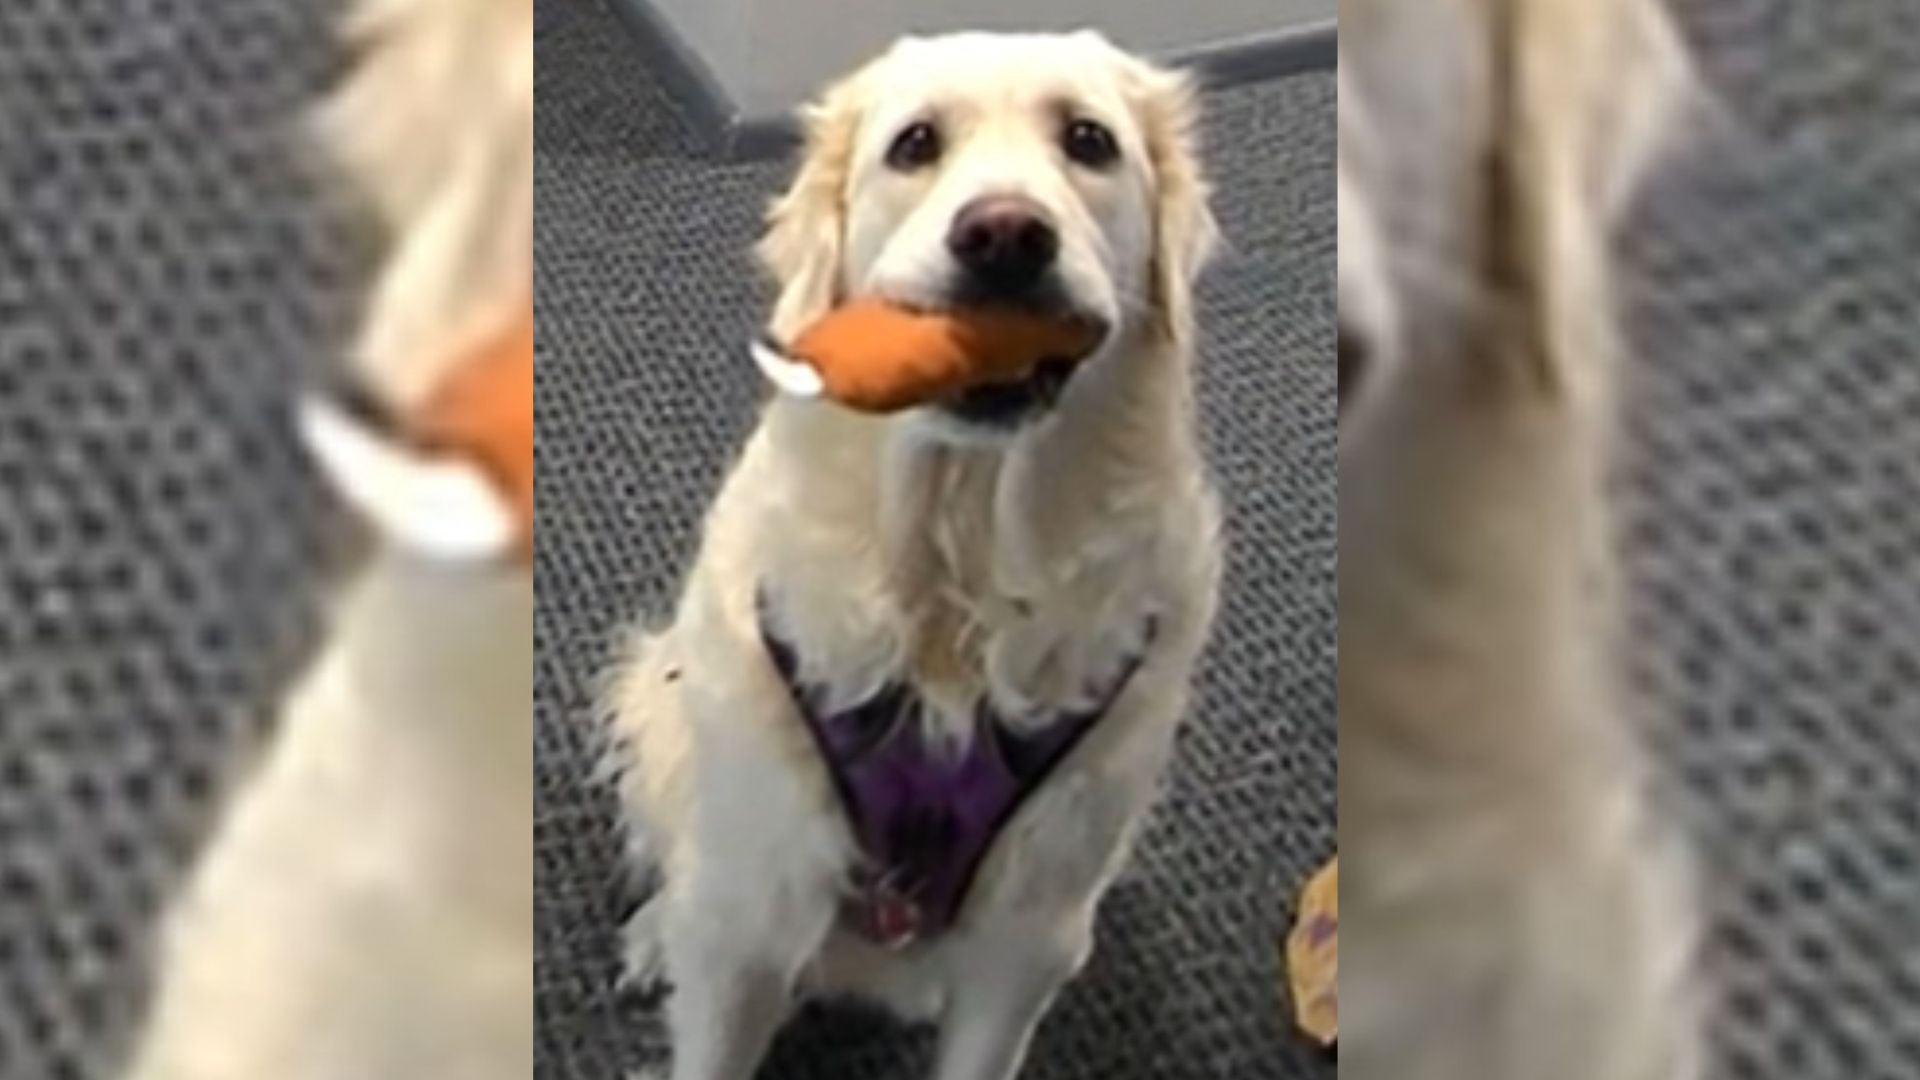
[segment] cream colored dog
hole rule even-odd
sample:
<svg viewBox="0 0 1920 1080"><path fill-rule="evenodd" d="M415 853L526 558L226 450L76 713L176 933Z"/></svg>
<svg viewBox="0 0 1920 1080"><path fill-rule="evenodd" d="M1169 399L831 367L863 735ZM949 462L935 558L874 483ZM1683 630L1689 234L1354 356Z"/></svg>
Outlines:
<svg viewBox="0 0 1920 1080"><path fill-rule="evenodd" d="M241 787L166 922L151 1016L125 1076L137 1080L520 1080L532 1071L531 914L531 581L506 504L468 462L422 456L318 402L302 416L320 467L376 528L372 553L337 593L321 650L287 699L268 757ZM356 371L372 395L397 414L411 411L448 375L448 364L524 299L530 275L532 155L532 6L529 0L377 0L362 5L354 31L365 56L327 115L326 130L385 210L397 238L356 357Z"/></svg>
<svg viewBox="0 0 1920 1080"><path fill-rule="evenodd" d="M1616 376L1606 237L1650 159L1685 70L1675 40L1654 3L1576 0L1342 0L1339 87L1339 275L1341 374L1339 619L1342 1075L1368 1080L1685 1080L1698 1074L1701 1038L1690 973L1695 915L1673 836L1649 809L1640 743L1612 668L1611 531L1603 493Z"/></svg>
<svg viewBox="0 0 1920 1080"><path fill-rule="evenodd" d="M881 419L790 396L773 400L717 499L671 626L636 638L607 701L639 858L662 866L665 886L629 926L631 974L669 980L675 1080L748 1080L798 994L856 993L941 1025L940 1080L1003 1080L1016 1074L1037 1021L1092 948L1095 905L1120 866L1166 761L1211 614L1219 559L1216 503L1204 478L1188 382L1193 340L1190 289L1214 234L1191 144L1193 95L1185 80L1122 53L1098 36L967 35L907 40L831 89L809 111L799 175L773 208L762 255L780 284L768 331L782 341L843 298L873 293L924 308L993 301L1073 311L1106 327L1105 343L1081 367ZM857 761L835 780L834 717L870 724L847 759L879 754L924 780L961 761L992 771L1085 727L991 839L981 862L953 882L955 836L979 838L961 782L914 795L862 784ZM900 796L915 810L876 822L850 809Z"/></svg>

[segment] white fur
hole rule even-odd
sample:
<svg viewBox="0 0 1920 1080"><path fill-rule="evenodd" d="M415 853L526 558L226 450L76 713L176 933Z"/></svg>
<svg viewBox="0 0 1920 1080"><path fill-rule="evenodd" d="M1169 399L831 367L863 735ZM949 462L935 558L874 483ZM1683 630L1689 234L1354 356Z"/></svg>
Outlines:
<svg viewBox="0 0 1920 1080"><path fill-rule="evenodd" d="M1189 141L1190 92L1184 83L1085 35L1010 37L968 35L906 42L831 90L809 114L810 141L792 189L775 205L763 253L782 285L769 328L783 338L855 290L924 299L951 271L941 241L953 211L974 193L1021 193L1042 203L1061 225L1063 272L1074 302L1112 320L1113 334L1070 384L1057 413L1010 436L984 437L922 412L880 419L789 396L773 400L717 499L671 626L635 638L607 700L639 858L658 857L666 885L629 928L635 973L669 977L675 1080L747 1080L797 993L858 993L942 1025L938 1080L1005 1080L1016 1073L1034 1024L1091 950L1095 902L1118 869L1164 765L1211 614L1218 566L1217 509L1202 472L1189 396L1189 290L1212 233ZM800 645L806 678L843 704L905 676L929 704L934 735L965 740L972 703L985 694L1010 715L1076 702L1135 646L1147 613L1160 619L1154 648L1112 711L1020 812L991 851L956 928L897 954L867 944L836 925L835 908L856 851L824 770L758 637L755 590L774 595L782 631ZM1059 156L1053 99L1078 102L1120 133L1127 164L1111 175L1087 176ZM898 123L936 100L950 135L946 158L926 175L895 176L875 164Z"/></svg>
<svg viewBox="0 0 1920 1080"><path fill-rule="evenodd" d="M155 1004L128 1076L134 1080L518 1080L531 1071L531 739L529 730L531 582L523 570L498 565L454 568L396 553L378 557L340 598L326 647L290 694L275 744L233 803L169 916Z"/></svg>
<svg viewBox="0 0 1920 1080"><path fill-rule="evenodd" d="M1612 558L1603 483L1612 418L1613 344L1605 242L1682 77L1676 45L1654 4L1542 0L1351 1L1342 3L1340 94L1341 334L1367 356L1358 387L1344 392L1340 454L1340 838L1342 869L1342 1075L1375 1080L1690 1080L1700 1069L1701 1033L1691 970L1695 912L1676 838L1649 803L1644 755L1613 665ZM1494 175L1509 182L1498 211L1488 210Z"/></svg>
<svg viewBox="0 0 1920 1080"><path fill-rule="evenodd" d="M166 920L150 1017L123 1077L145 1080L521 1080L532 1070L531 577L523 563L488 557L500 535L499 501L461 468L417 461L330 413L305 414L320 468L375 525L374 552L336 595L318 654L288 695L267 757L245 780ZM469 335L496 325L503 305L526 302L531 244L531 3L527 0L367 0L355 25L365 56L327 115L326 132L395 226L395 251L380 281L356 363L372 390L403 413L437 384ZM450 494L461 512L451 524L434 512Z"/></svg>

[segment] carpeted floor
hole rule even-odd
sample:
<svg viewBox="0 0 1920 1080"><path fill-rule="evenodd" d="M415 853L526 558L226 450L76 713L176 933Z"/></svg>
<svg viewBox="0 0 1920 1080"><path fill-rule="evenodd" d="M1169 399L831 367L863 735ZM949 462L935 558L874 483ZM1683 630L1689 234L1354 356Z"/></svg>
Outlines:
<svg viewBox="0 0 1920 1080"><path fill-rule="evenodd" d="M330 42L334 0L211 0L130 6L110 0L8 0L0 5L0 1076L10 1080L92 1080L108 1074L142 1008L148 927L266 724L270 699L309 645L316 615L313 570L324 547L328 508L288 433L295 382L328 366L350 328L358 281L370 250L364 229L302 164L297 120L339 62Z"/></svg>
<svg viewBox="0 0 1920 1080"><path fill-rule="evenodd" d="M1334 785L1333 370L1333 80L1319 75L1214 95L1206 133L1229 250L1205 283L1202 386L1214 467L1229 502L1230 556L1225 608L1166 796L1136 860L1103 909L1096 960L1044 1026L1025 1076L1033 1080L1198 1080L1332 1077L1333 1062L1292 1037L1284 1020L1278 947L1297 882L1332 850ZM748 257L762 207L789 171L781 162L718 167L695 158L674 114L623 50L620 25L591 3L540 8L537 103L537 243L539 508L536 714L540 778L536 809L538 1077L605 1078L657 1056L662 1041L649 1009L612 992L623 903L608 796L585 781L593 751L589 699L617 633L634 619L664 613L694 544L693 528L753 415L758 376L744 352L768 299ZM789 1029L765 1077L876 1080L922 1075L930 1040L843 1014L809 1016Z"/></svg>
<svg viewBox="0 0 1920 1080"><path fill-rule="evenodd" d="M1698 0L1677 5L1730 131L1695 130L1673 172L1651 195L1626 239L1628 323L1639 358L1630 395L1625 494L1632 576L1634 657L1662 748L1698 834L1715 922L1710 957L1719 992L1720 1075L1747 1080L1920 1078L1920 261L1920 7L1904 1L1809 4L1760 0Z"/></svg>

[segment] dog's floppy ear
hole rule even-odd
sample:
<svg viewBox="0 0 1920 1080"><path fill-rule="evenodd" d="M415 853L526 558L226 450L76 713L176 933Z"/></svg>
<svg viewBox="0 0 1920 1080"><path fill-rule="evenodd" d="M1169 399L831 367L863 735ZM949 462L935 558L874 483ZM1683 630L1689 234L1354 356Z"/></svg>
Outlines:
<svg viewBox="0 0 1920 1080"><path fill-rule="evenodd" d="M1625 209L1652 164L1673 145L1672 135L1691 106L1701 104L1697 81L1684 47L1663 5L1647 2L1624 4L1611 26L1610 55L1602 57L1597 66L1608 73L1604 86L1592 95L1596 116L1595 183L1602 213L1615 219Z"/></svg>
<svg viewBox="0 0 1920 1080"><path fill-rule="evenodd" d="M775 340L786 341L837 303L840 298L845 246L847 191L854 143L860 123L865 91L865 68L828 89L819 99L801 110L804 138L798 171L787 190L773 201L767 220L767 231L758 248L760 259L774 277L779 290L767 328Z"/></svg>
<svg viewBox="0 0 1920 1080"><path fill-rule="evenodd" d="M1491 8L1490 136L1483 186L1483 275L1488 287L1524 317L1515 324L1539 340L1515 355L1531 358L1545 386L1559 386L1580 397L1603 401L1612 389L1606 363L1594 363L1591 354L1614 348L1607 247L1612 227L1664 146L1676 108L1690 82L1684 54L1661 6L1651 0L1592 6L1583 0L1508 0Z"/></svg>
<svg viewBox="0 0 1920 1080"><path fill-rule="evenodd" d="M372 198L396 241L370 298L365 324L351 354L359 377L389 405L409 409L440 383L453 345L526 287L532 266L534 77L533 70L534 6L526 0L356 0L347 31L357 55L347 78L313 120L331 154Z"/></svg>
<svg viewBox="0 0 1920 1080"><path fill-rule="evenodd" d="M1154 184L1154 240L1150 282L1153 307L1161 331L1177 342L1189 342L1193 332L1192 287L1218 242L1218 229L1209 205L1209 186L1200 169L1196 133L1199 112L1197 87L1189 75L1130 59L1135 107L1141 123Z"/></svg>

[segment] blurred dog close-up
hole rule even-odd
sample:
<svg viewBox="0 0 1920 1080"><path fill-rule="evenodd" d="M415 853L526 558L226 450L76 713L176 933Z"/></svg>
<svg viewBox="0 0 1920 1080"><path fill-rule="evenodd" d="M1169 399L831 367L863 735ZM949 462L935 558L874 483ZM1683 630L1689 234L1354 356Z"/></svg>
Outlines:
<svg viewBox="0 0 1920 1080"><path fill-rule="evenodd" d="M532 88L531 0L368 0L352 16L353 68L321 118L326 143L369 194L393 236L341 394L320 392L301 407L301 429L324 477L368 526L369 540L335 590L322 642L284 702L272 745L239 785L166 921L151 1013L127 1076L134 1080L518 1080L531 1069L531 681L532 331L530 296Z"/></svg>
<svg viewBox="0 0 1920 1080"><path fill-rule="evenodd" d="M830 88L810 110L799 173L772 209L761 253L778 284L767 337L782 344L842 303L870 295L925 311L1004 305L1097 327L1092 351L881 416L782 394L770 402L713 506L671 625L639 636L606 698L638 851L656 856L665 881L628 926L630 977L666 979L675 1080L732 1080L750 1075L798 996L853 994L941 1026L936 1075L946 1080L1003 1080L1016 1074L1042 1012L1089 958L1097 903L1122 862L1168 757L1214 605L1219 515L1201 463L1191 389L1194 283L1214 236L1192 138L1195 96L1186 79L1126 54L1096 35L957 35L904 41Z"/></svg>
<svg viewBox="0 0 1920 1080"><path fill-rule="evenodd" d="M1678 834L1653 804L1641 736L1615 653L1617 589L1605 479L1617 421L1610 236L1677 114L1687 70L1663 11L1651 3L1593 4L1547 0L1424 3L1343 0L1340 76L1340 814L1344 1075L1376 1080L1674 1080L1697 1076L1703 1044L1695 998L1696 914Z"/></svg>

